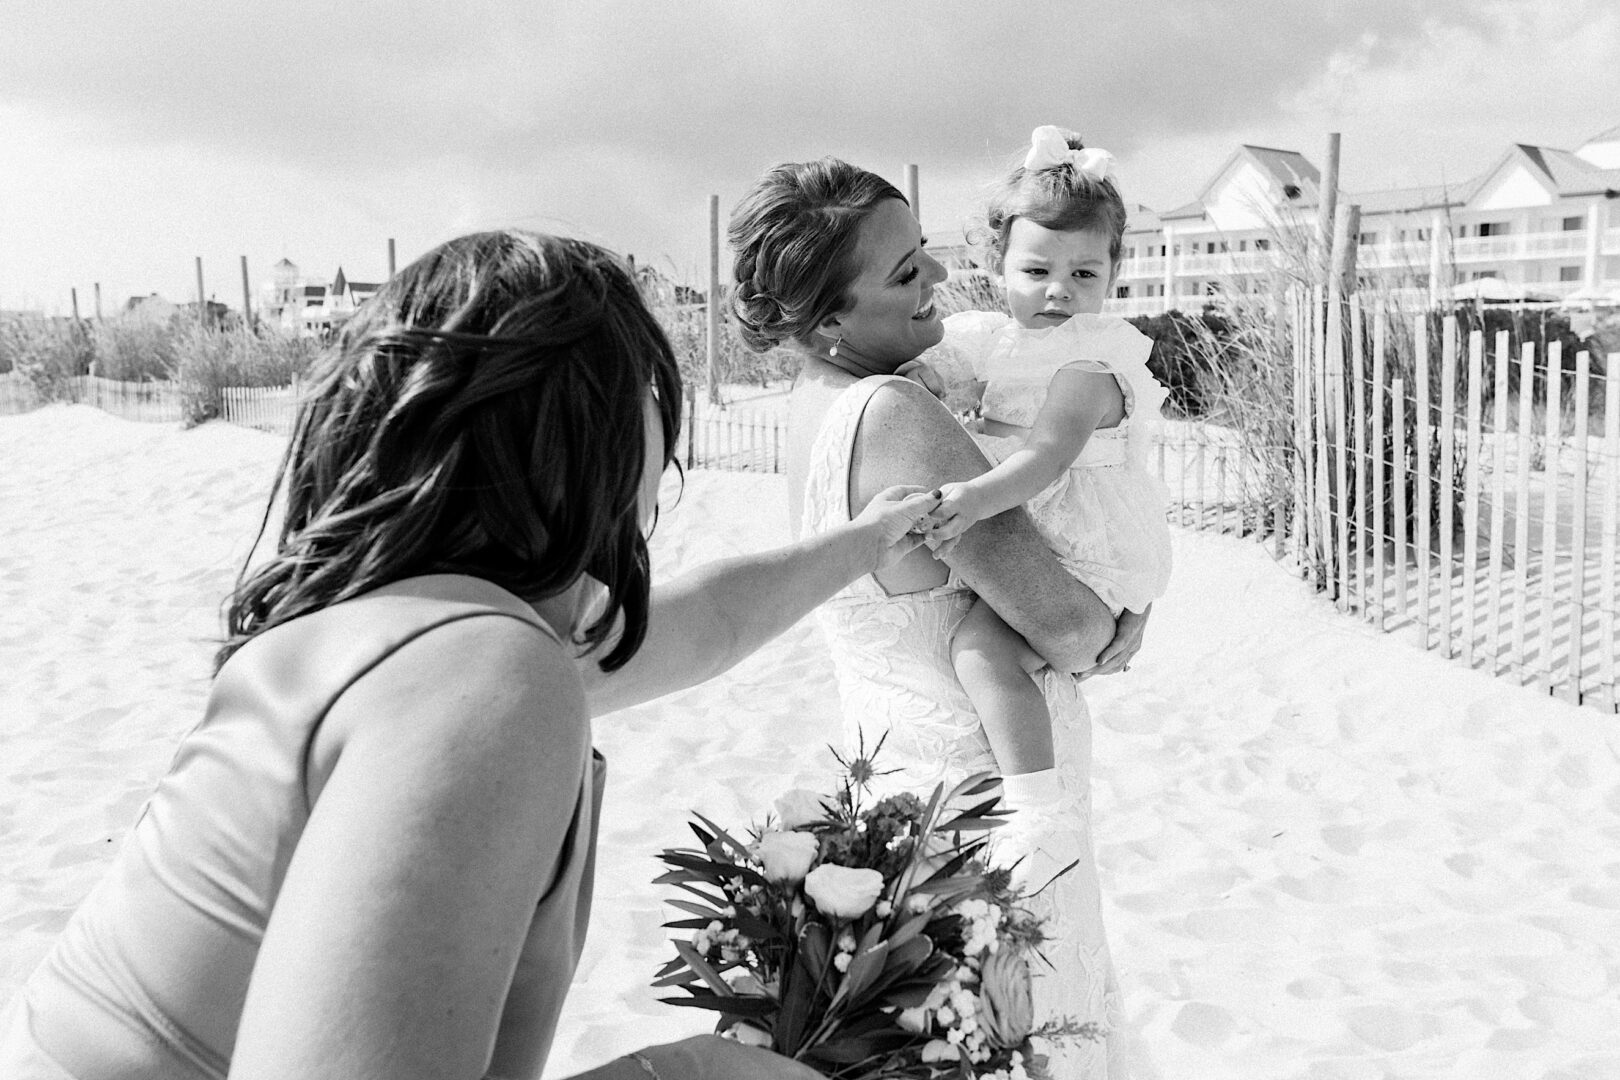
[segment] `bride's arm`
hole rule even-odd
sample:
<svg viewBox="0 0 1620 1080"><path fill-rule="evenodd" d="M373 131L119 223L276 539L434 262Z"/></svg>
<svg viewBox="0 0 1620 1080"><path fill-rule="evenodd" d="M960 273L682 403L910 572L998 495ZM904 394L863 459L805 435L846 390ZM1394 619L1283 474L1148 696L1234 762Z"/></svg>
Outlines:
<svg viewBox="0 0 1620 1080"><path fill-rule="evenodd" d="M1067 573L1044 543L1021 506L983 520L962 534L945 557L947 564L1055 669L1072 672L1088 671L1114 636L1116 623L1106 605L1091 590ZM911 383L891 382L874 394L861 420L851 471L851 502L858 507L887 485L903 482L932 486L969 479L988 471L989 465L971 438L926 390ZM891 590L917 587L923 554L918 552L884 581Z"/></svg>
<svg viewBox="0 0 1620 1080"><path fill-rule="evenodd" d="M581 664L591 714L599 716L696 685L725 671L800 620L839 589L864 574L889 565L919 545L911 530L938 502L916 485L889 485L850 523L781 548L710 562L652 589L647 636L632 660L613 673L603 673L591 654Z"/></svg>

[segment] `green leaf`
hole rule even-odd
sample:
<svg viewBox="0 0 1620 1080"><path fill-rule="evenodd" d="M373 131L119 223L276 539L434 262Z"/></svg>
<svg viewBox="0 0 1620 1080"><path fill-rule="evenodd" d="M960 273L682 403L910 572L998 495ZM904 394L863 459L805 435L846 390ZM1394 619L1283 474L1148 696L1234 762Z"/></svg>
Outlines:
<svg viewBox="0 0 1620 1080"><path fill-rule="evenodd" d="M674 898L664 901L670 906L697 916L706 918L712 921L724 920L724 916L717 909Z"/></svg>
<svg viewBox="0 0 1620 1080"><path fill-rule="evenodd" d="M846 981L840 991L845 991L852 1006L858 1005L862 994L882 972L889 952L888 943L880 941L868 948L858 950L853 956L846 974Z"/></svg>
<svg viewBox="0 0 1620 1080"><path fill-rule="evenodd" d="M786 941L786 936L782 930L743 908L738 907L732 919L733 925L746 936L756 941Z"/></svg>
<svg viewBox="0 0 1620 1080"><path fill-rule="evenodd" d="M657 1000L674 1005L720 1012L731 1018L754 1019L765 1019L774 1014L778 1003L766 998L736 996L725 998L711 996L699 998L662 997Z"/></svg>
<svg viewBox="0 0 1620 1080"><path fill-rule="evenodd" d="M730 987L698 952L690 942L677 940L672 944L691 969L705 981L716 994L728 997L736 995Z"/></svg>
<svg viewBox="0 0 1620 1080"><path fill-rule="evenodd" d="M748 859L752 857L748 847L735 839L717 825L700 814L694 814L694 816L712 831L717 839L735 852L739 858Z"/></svg>

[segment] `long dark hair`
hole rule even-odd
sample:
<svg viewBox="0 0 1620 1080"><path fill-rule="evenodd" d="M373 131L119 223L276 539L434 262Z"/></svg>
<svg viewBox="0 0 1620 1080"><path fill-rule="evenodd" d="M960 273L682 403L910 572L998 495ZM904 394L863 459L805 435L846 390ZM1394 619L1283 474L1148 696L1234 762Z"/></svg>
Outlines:
<svg viewBox="0 0 1620 1080"><path fill-rule="evenodd" d="M666 464L672 457L679 426L682 385L669 343L615 254L583 241L511 230L470 235L443 244L400 272L357 312L319 363L270 495L285 490L285 517L274 556L257 568L244 567L226 609L227 640L216 656L216 669L251 638L282 623L400 579L431 572L480 576L530 601L557 595L588 573L608 589L605 611L578 635L590 651L609 639L622 615L623 631L599 664L612 671L633 657L646 634L650 590L648 556L637 503L646 450L644 410L650 392L662 420Z"/></svg>

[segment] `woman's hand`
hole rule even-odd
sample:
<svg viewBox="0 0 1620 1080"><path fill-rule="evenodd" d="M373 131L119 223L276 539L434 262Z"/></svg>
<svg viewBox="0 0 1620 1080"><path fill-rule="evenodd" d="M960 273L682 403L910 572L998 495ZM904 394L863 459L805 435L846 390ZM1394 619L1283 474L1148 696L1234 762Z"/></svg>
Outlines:
<svg viewBox="0 0 1620 1080"><path fill-rule="evenodd" d="M1140 614L1125 609L1117 619L1115 635L1110 643L1099 655L1097 665L1078 676L1082 679L1128 670L1129 664L1140 648L1152 605L1150 603Z"/></svg>
<svg viewBox="0 0 1620 1080"><path fill-rule="evenodd" d="M926 388L937 398L943 400L947 392L946 382L937 370L927 361L914 359L906 362L895 369L894 374L911 380Z"/></svg>
<svg viewBox="0 0 1620 1080"><path fill-rule="evenodd" d="M871 531L875 544L874 570L881 570L893 565L923 542L920 526L939 505L939 494L914 485L903 485L887 488L877 494L851 523L853 528Z"/></svg>

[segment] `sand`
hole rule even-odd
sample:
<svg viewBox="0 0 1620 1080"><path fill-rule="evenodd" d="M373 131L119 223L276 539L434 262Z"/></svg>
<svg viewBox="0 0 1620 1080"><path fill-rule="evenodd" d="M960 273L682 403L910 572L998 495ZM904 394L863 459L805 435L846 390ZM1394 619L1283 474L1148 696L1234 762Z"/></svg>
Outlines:
<svg viewBox="0 0 1620 1080"><path fill-rule="evenodd" d="M1177 531L1175 581L1129 674L1088 683L1096 724L1095 827L1109 933L1123 988L1141 1078L1620 1078L1620 723L1448 662L1336 612L1251 541ZM0 931L0 1003L9 998L114 853L181 736L199 716L222 599L254 533L283 439L216 423L192 430L122 421L83 406L58 406L0 420ZM737 825L761 815L781 787L830 785L838 726L830 669L813 625L804 622L727 675L695 690L598 720L595 737L610 766L592 933L560 1029L548 1076L562 1076L633 1047L702 1030L702 1016L660 1004L646 984L668 950L655 851L686 840L682 814L692 808ZM786 540L781 477L693 471L654 539L659 574Z"/></svg>

